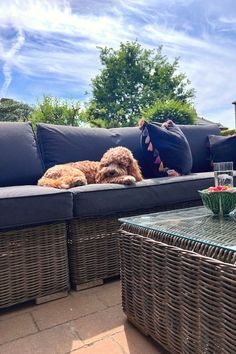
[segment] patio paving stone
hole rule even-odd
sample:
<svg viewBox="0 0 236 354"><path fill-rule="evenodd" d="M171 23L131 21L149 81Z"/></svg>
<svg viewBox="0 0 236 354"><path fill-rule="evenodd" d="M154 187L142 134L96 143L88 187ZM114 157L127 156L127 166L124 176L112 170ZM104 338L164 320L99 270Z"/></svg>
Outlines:
<svg viewBox="0 0 236 354"><path fill-rule="evenodd" d="M75 327L77 330L81 339L87 344L93 342L109 335L117 332L122 330L126 318L121 308L121 304L116 306L112 307L100 312L84 317L78 319L73 322Z"/></svg>
<svg viewBox="0 0 236 354"><path fill-rule="evenodd" d="M103 285L88 289L81 292L73 291L71 291L71 295L74 297L81 296L81 294L87 295L95 294L99 300L103 302L107 307L116 305L121 303L121 288L119 280L117 281L113 281L106 283Z"/></svg>
<svg viewBox="0 0 236 354"><path fill-rule="evenodd" d="M11 318L4 321L0 321L0 344L22 337L26 336L33 333L37 332L38 330L30 314L23 314L16 317Z"/></svg>
<svg viewBox="0 0 236 354"><path fill-rule="evenodd" d="M46 303L39 305L35 305L31 303L19 305L0 311L0 354L166 354L167 352L141 333L127 321L121 306L121 290L119 281L114 281L98 287L78 292L71 291L68 297Z"/></svg>
<svg viewBox="0 0 236 354"><path fill-rule="evenodd" d="M113 335L112 337L122 348L124 353L137 354L168 354L168 352L163 350L165 349L160 347L149 338L148 338L144 335L143 335L132 325L127 321L126 321L124 325L124 329L120 332Z"/></svg>
<svg viewBox="0 0 236 354"><path fill-rule="evenodd" d="M78 338L71 325L72 324L63 324L37 333L17 340L4 345L0 347L0 353L3 354L64 354L76 349L77 349L85 344Z"/></svg>
<svg viewBox="0 0 236 354"><path fill-rule="evenodd" d="M70 321L71 320L105 309L106 307L96 296L95 294L83 294L82 292L76 297L69 296L63 300L57 300L47 304L47 306L40 305L42 306L40 308L33 311L32 314L40 330L41 330Z"/></svg>
<svg viewBox="0 0 236 354"><path fill-rule="evenodd" d="M95 343L91 345L72 352L70 353L73 354L102 354L106 353L113 354L124 354L124 352L116 342L109 338L107 338L103 340Z"/></svg>

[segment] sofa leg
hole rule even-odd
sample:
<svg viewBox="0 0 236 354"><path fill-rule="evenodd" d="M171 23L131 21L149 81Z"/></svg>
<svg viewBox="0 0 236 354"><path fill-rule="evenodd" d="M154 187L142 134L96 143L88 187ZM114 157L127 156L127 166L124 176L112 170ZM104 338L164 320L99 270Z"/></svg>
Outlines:
<svg viewBox="0 0 236 354"><path fill-rule="evenodd" d="M100 280L96 280L88 282L81 284L75 286L75 290L78 291L84 290L90 288L95 287L101 285L103 285L104 282L103 279L98 279Z"/></svg>
<svg viewBox="0 0 236 354"><path fill-rule="evenodd" d="M51 301L55 300L68 296L68 291L60 291L62 292L58 292L53 294L40 297L36 298L35 300L36 304L40 304Z"/></svg>

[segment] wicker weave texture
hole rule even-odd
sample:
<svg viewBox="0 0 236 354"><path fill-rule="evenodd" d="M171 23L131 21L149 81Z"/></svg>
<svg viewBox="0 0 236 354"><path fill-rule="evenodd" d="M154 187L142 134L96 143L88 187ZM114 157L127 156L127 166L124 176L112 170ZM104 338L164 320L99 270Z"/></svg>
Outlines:
<svg viewBox="0 0 236 354"><path fill-rule="evenodd" d="M118 245L118 237L120 224L117 219L125 216L138 215L145 213L190 207L191 206L199 205L200 201L192 202L179 203L174 205L158 207L147 210L138 210L131 212L121 213L109 216L78 219L72 220L69 224L69 261L71 282L73 286L119 275L120 271Z"/></svg>
<svg viewBox="0 0 236 354"><path fill-rule="evenodd" d="M69 286L66 226L65 223L47 225L24 229L5 232L0 232L0 308L7 307L19 303L68 290Z"/></svg>
<svg viewBox="0 0 236 354"><path fill-rule="evenodd" d="M204 255L165 243L162 235L162 242L159 241L159 234L155 235L154 239L145 236L145 231L140 229L143 236L137 233L131 232L129 226L123 225L119 240L121 260L122 300L124 310L129 320L146 334L151 336L173 354L234 354L236 346L236 266L206 256L207 250L201 250ZM211 246L207 248L211 253ZM227 258L226 254L223 258Z"/></svg>
<svg viewBox="0 0 236 354"><path fill-rule="evenodd" d="M119 274L118 244L117 237L117 231L119 227L118 218L112 217L108 217L106 218L101 218L85 219L81 220L77 219L73 220L70 224L69 241L69 258L71 282L73 286L97 280L115 276Z"/></svg>

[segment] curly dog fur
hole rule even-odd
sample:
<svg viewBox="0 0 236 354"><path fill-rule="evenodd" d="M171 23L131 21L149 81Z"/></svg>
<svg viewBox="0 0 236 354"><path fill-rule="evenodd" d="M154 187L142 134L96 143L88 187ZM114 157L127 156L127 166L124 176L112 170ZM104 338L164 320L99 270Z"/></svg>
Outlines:
<svg viewBox="0 0 236 354"><path fill-rule="evenodd" d="M134 158L130 150L124 147L117 147L113 148L110 148L103 156L100 162L88 161L75 162L59 165L49 168L38 182L38 185L63 189L68 189L76 186L97 183L112 183L129 185L142 180L142 175L138 163Z"/></svg>

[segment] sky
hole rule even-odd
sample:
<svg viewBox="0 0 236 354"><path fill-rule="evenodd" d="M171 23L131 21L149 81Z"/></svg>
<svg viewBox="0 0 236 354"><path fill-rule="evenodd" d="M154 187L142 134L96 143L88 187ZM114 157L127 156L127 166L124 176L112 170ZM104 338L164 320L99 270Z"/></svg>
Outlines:
<svg viewBox="0 0 236 354"><path fill-rule="evenodd" d="M89 98L85 91L91 92L91 81L101 70L98 47L111 47L118 50L120 42L137 41L145 48L152 49L162 45L164 54L172 61L179 56L180 70L186 74L196 92L194 104L199 116L225 125L231 128L235 126L234 106L232 102L236 100L236 0L69 0L0 0L0 97L8 97L31 104L35 103L45 95L50 95L66 99L85 101Z"/></svg>

